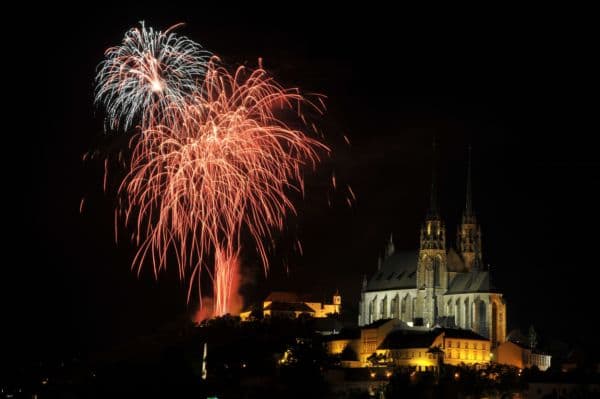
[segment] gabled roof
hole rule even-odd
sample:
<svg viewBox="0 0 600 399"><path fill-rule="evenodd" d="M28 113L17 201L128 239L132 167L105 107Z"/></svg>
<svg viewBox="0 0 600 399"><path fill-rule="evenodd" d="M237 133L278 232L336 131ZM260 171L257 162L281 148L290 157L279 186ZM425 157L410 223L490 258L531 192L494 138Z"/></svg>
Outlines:
<svg viewBox="0 0 600 399"><path fill-rule="evenodd" d="M310 294L303 294L294 292L282 291L272 291L264 301L278 302L291 303L313 302L317 302L324 303L323 299L316 295Z"/></svg>
<svg viewBox="0 0 600 399"><path fill-rule="evenodd" d="M389 333L377 349L394 349L417 348L429 348L433 343L435 339L440 333L439 331L414 331L399 329L400 330L395 330Z"/></svg>
<svg viewBox="0 0 600 399"><path fill-rule="evenodd" d="M390 319L388 318L386 319L382 319L375 321L370 324L359 327L362 329L377 328L394 319Z"/></svg>
<svg viewBox="0 0 600 399"><path fill-rule="evenodd" d="M418 257L416 251L404 251L400 252L396 252L385 259L382 264L380 269L373 275L367 284L366 291L377 291L391 289L416 288L416 274Z"/></svg>
<svg viewBox="0 0 600 399"><path fill-rule="evenodd" d="M338 334L334 334L326 336L322 339L326 342L329 341L343 340L350 339L359 339L361 335L360 330L359 328L353 327L351 328L343 328Z"/></svg>
<svg viewBox="0 0 600 399"><path fill-rule="evenodd" d="M297 303L277 302L273 302L263 309L265 310L278 311L288 311L299 312L314 313L314 310L310 308L310 307L303 303Z"/></svg>
<svg viewBox="0 0 600 399"><path fill-rule="evenodd" d="M489 341L488 339L478 334L471 330L465 329L438 328L434 330L438 333L444 332L446 338L465 339L474 340Z"/></svg>
<svg viewBox="0 0 600 399"><path fill-rule="evenodd" d="M471 271L464 273L458 273L451 282L446 293L445 294L471 293L478 292L494 292L497 290L490 284L489 271Z"/></svg>

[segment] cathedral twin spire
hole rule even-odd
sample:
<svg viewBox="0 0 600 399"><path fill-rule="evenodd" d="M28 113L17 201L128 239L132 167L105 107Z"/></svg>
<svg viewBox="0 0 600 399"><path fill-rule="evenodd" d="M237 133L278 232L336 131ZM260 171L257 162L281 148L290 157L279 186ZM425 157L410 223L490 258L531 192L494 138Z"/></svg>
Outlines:
<svg viewBox="0 0 600 399"><path fill-rule="evenodd" d="M466 199L464 212L462 216L462 224L458 227L457 238L457 244L466 266L470 270L479 270L483 268L481 248L481 231L476 219L473 209L472 199L471 172L471 148L469 145L469 151L467 175Z"/></svg>
<svg viewBox="0 0 600 399"><path fill-rule="evenodd" d="M481 245L481 230L477 223L473 208L472 195L471 168L471 148L469 145L469 150L467 174L465 207L463 212L461 224L458 228L457 241L458 249L464 261L466 266L469 270L482 268ZM438 204L437 191L436 166L435 164L436 154L436 144L434 138L433 147L431 188L429 208L426 215L425 222L421 230L421 249L446 249L445 226L441 218Z"/></svg>
<svg viewBox="0 0 600 399"><path fill-rule="evenodd" d="M430 202L426 217L425 222L421 229L421 235L420 244L421 250L426 249L441 249L445 250L446 246L446 240L445 227L441 219L437 199L436 173L435 160L435 154L436 144L434 138L433 145L432 168L432 173L430 197Z"/></svg>

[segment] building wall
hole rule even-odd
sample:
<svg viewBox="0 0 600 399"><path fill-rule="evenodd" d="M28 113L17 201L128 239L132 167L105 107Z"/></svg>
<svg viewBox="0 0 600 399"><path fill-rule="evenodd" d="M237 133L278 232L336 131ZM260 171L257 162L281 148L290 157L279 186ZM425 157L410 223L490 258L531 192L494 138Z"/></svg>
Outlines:
<svg viewBox="0 0 600 399"><path fill-rule="evenodd" d="M390 321L377 327L369 328L362 328L360 332L360 337L356 339L342 339L336 340L334 339L327 342L326 348L328 353L334 355L340 354L348 344L358 356L358 360L362 366L366 366L368 357L377 352L377 349L381 344L385 338L397 324L397 321L390 320Z"/></svg>
<svg viewBox="0 0 600 399"><path fill-rule="evenodd" d="M415 317L422 317L415 308L415 300L417 296L417 289L401 289L399 290L386 290L374 292L363 292L359 306L359 326L367 325L381 319L390 318L401 320L405 322L412 322Z"/></svg>
<svg viewBox="0 0 600 399"><path fill-rule="evenodd" d="M340 305L332 304L327 304L319 302L305 302L305 304L315 311L314 317L319 318L324 318L328 316L328 314L340 313Z"/></svg>
<svg viewBox="0 0 600 399"><path fill-rule="evenodd" d="M428 348L408 348L406 349L382 350L377 351L378 354L382 354L396 366L399 367L406 367L413 368L417 371L435 370L438 366L438 361L435 354L428 353Z"/></svg>
<svg viewBox="0 0 600 399"><path fill-rule="evenodd" d="M352 349L358 354L360 349L359 347L360 343L360 339L340 339L338 340L334 340L327 342L327 350L328 354L335 355L340 355L348 345Z"/></svg>
<svg viewBox="0 0 600 399"><path fill-rule="evenodd" d="M459 365L462 363L470 365L479 364L486 364L490 362L491 346L490 341L473 340L458 338L448 338L444 337L444 342L442 348L444 351L444 364Z"/></svg>
<svg viewBox="0 0 600 399"><path fill-rule="evenodd" d="M501 294L495 293L466 293L464 294L454 294L444 295L442 301L440 308L440 314L443 316L453 316L455 321L456 326L465 329L469 329L491 340L493 346L503 343L506 339L506 305Z"/></svg>
<svg viewBox="0 0 600 399"><path fill-rule="evenodd" d="M507 341L496 347L494 351L494 361L497 363L513 366L521 369L529 367L530 363L530 357L531 351L509 341Z"/></svg>
<svg viewBox="0 0 600 399"><path fill-rule="evenodd" d="M545 371L550 367L551 363L551 356L549 355L537 353L531 353L531 362L530 366L532 367L534 366L538 367L540 371Z"/></svg>
<svg viewBox="0 0 600 399"><path fill-rule="evenodd" d="M362 328L361 331L360 345L358 354L360 361L366 364L369 356L377 352L377 348L381 345L385 338L397 324L396 320L391 320L377 327L369 328Z"/></svg>
<svg viewBox="0 0 600 399"><path fill-rule="evenodd" d="M454 317L456 326L465 329L470 329L491 340L493 347L506 341L506 305L500 293L473 293L442 295L434 290L420 289L403 289L401 290L386 290L374 292L363 292L359 308L359 326L363 326L384 318L392 318L406 322L411 322L416 318L422 318L431 313L433 304L429 298L434 294L436 302L438 316Z"/></svg>
<svg viewBox="0 0 600 399"><path fill-rule="evenodd" d="M440 360L445 364L456 365L464 364L471 365L477 365L488 364L490 361L490 342L486 341L457 338L446 338L442 332L433 342L431 347L439 346L444 352ZM438 365L438 360L436 354L428 353L429 347L423 348L408 348L389 350L378 350L377 353L383 354L397 366L402 367L414 367L417 371L434 370Z"/></svg>

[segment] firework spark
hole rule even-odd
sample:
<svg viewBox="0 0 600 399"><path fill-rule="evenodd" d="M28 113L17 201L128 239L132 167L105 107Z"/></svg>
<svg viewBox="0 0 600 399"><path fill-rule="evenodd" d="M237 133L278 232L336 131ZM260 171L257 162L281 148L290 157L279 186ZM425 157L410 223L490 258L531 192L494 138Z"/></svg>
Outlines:
<svg viewBox="0 0 600 399"><path fill-rule="evenodd" d="M105 53L105 60L100 64L96 79L96 90L95 101L104 105L107 112L106 124L109 129L117 129L121 127L126 130L139 120L143 128L148 128L158 118L164 121L169 115L165 113L167 109L173 110L176 105L183 103L188 95L196 90L206 74L206 66L211 54L197 43L185 37L177 35L171 32L182 24L174 25L164 32L145 27L144 22L140 22L140 28L133 28L126 33L121 45L107 49Z"/></svg>
<svg viewBox="0 0 600 399"><path fill-rule="evenodd" d="M166 267L168 254L174 253L178 261L180 278L189 280L188 301L194 281L199 281L204 267L212 278L216 315L221 315L229 308L231 265L236 263L242 240L242 231L249 231L266 272L269 266L266 243L273 242L273 231L284 229L284 215L295 210L289 196L291 192L303 192L303 170L307 167L316 167L320 151L330 151L326 146L284 120L282 114L297 120L303 119L303 107L322 109L302 96L297 89L285 89L278 84L260 67L253 71L240 67L232 75L214 59L207 64L206 77L200 89L180 103L167 105L163 118L142 130L135 138L130 170L119 189L125 200L125 223L134 225L138 239L142 237L133 267L139 271L148 260L156 273ZM205 266L210 255L215 263L212 271Z"/></svg>

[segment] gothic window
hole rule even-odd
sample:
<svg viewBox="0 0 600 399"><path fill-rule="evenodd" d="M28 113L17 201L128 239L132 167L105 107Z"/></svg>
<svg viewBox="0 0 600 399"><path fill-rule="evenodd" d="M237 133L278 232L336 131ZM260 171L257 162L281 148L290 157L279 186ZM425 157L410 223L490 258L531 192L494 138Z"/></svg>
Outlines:
<svg viewBox="0 0 600 399"><path fill-rule="evenodd" d="M464 327L466 328L470 328L471 326L471 319L469 309L469 299L467 298L465 298L464 303L464 317L465 315L464 322Z"/></svg>
<svg viewBox="0 0 600 399"><path fill-rule="evenodd" d="M433 284L435 287L439 287L441 278L440 275L440 260L439 256L435 256L432 260L433 264Z"/></svg>
<svg viewBox="0 0 600 399"><path fill-rule="evenodd" d="M386 296L382 299L381 304L381 318L387 318L388 316L387 300L387 296Z"/></svg>
<svg viewBox="0 0 600 399"><path fill-rule="evenodd" d="M481 300L477 302L476 309L477 332L485 337L488 337L487 320L487 307L486 303Z"/></svg>
<svg viewBox="0 0 600 399"><path fill-rule="evenodd" d="M376 316L376 298L374 298L369 304L369 324L375 321Z"/></svg>
<svg viewBox="0 0 600 399"><path fill-rule="evenodd" d="M457 298L455 304L455 314L457 327L462 327L463 323L463 318L461 315L462 311L461 310L460 304L460 300L461 299Z"/></svg>
<svg viewBox="0 0 600 399"><path fill-rule="evenodd" d="M401 306L401 313L403 320L406 320L407 318L407 309L408 295L402 299Z"/></svg>
<svg viewBox="0 0 600 399"><path fill-rule="evenodd" d="M390 305L390 317L392 318L396 318L397 316L396 312L397 300L398 296L397 296L393 298Z"/></svg>
<svg viewBox="0 0 600 399"><path fill-rule="evenodd" d="M495 301L492 305L492 327L491 329L492 333L490 338L491 338L492 343L496 343L498 340L497 334L498 322L498 310Z"/></svg>

